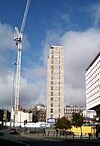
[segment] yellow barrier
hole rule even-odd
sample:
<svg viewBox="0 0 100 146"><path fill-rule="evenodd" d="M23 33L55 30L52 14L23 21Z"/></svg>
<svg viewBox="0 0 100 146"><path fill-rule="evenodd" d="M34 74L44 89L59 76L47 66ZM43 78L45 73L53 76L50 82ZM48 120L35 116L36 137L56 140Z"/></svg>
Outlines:
<svg viewBox="0 0 100 146"><path fill-rule="evenodd" d="M94 126L82 126L82 135L88 135L90 133L95 135L96 131L96 127ZM70 130L71 131L75 133L73 134L80 135L81 133L81 128L79 127L77 128L73 126Z"/></svg>

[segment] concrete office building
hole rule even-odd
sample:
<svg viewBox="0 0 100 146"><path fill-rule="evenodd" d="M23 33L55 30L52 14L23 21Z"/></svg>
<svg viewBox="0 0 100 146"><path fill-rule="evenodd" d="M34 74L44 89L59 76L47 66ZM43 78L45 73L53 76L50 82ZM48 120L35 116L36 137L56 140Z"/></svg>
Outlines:
<svg viewBox="0 0 100 146"><path fill-rule="evenodd" d="M47 99L47 116L46 118L48 122L48 119L57 119L62 117L63 115L64 117L64 50L63 46L50 46L49 50L48 61L48 77L47 84L48 88Z"/></svg>
<svg viewBox="0 0 100 146"><path fill-rule="evenodd" d="M91 109L96 110L97 114L99 114L100 116L100 51L91 63L86 70L86 75L85 73L86 81L86 105L87 109Z"/></svg>

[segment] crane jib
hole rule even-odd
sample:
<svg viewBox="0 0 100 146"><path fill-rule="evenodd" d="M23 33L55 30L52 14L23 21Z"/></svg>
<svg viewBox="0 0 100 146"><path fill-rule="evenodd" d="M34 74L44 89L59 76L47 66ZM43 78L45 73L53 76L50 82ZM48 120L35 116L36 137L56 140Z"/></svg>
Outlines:
<svg viewBox="0 0 100 146"><path fill-rule="evenodd" d="M21 26L20 32L23 33L24 31L26 21L27 17L30 4L31 0L27 0L27 1L24 14Z"/></svg>

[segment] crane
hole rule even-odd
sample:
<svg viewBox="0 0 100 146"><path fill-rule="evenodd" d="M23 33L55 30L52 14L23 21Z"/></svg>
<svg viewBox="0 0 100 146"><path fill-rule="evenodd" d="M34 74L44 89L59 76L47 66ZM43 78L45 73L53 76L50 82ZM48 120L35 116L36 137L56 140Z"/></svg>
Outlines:
<svg viewBox="0 0 100 146"><path fill-rule="evenodd" d="M16 36L14 36L14 40L16 44L18 50L17 55L16 71L16 76L15 91L15 95L14 110L15 114L17 114L20 106L19 104L20 102L19 103L20 97L19 99L20 95L20 79L21 65L21 56L22 50L23 36L24 31L27 17L30 4L31 0L27 0L25 9L23 17L21 26L20 31L16 26L15 28L15 32Z"/></svg>

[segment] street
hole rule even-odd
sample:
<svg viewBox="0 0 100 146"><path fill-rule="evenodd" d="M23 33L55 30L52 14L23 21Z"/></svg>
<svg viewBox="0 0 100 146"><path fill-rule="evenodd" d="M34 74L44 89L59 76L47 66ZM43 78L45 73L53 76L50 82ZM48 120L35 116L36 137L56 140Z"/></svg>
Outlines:
<svg viewBox="0 0 100 146"><path fill-rule="evenodd" d="M27 137L27 134L26 136L22 136L19 134L14 135L13 133L13 135L9 134L7 130L1 130L0 133L0 145L2 144L3 146L3 141L2 143L1 139L12 141L15 142L19 142L18 146L19 144L19 146L22 145L27 144L29 146L29 145L32 146L53 146L51 145L56 146L78 146L82 145L80 146L99 146L100 144L100 143L95 143L87 141L88 142L81 140L74 140L54 138L52 137L53 138L49 137L41 136L37 134L38 135L33 135L33 137L31 136L32 137ZM5 145L8 144L6 145L10 145L7 143L9 142L5 143ZM16 145L13 143L9 144L12 145Z"/></svg>

